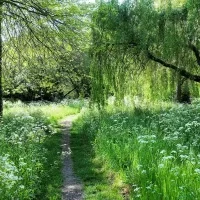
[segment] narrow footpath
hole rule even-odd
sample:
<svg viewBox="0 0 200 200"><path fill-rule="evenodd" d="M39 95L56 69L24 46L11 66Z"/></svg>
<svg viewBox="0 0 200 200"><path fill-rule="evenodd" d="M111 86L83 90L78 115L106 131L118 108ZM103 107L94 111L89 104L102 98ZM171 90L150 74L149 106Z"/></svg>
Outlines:
<svg viewBox="0 0 200 200"><path fill-rule="evenodd" d="M82 184L80 180L76 177L73 171L73 165L71 157L70 140L70 131L72 123L72 121L76 119L77 117L77 115L72 115L74 116L70 116L63 120L61 123L63 127L63 140L62 145L63 149L62 150L64 158L63 159L63 167L62 171L64 180L62 190L62 200L82 200L83 198Z"/></svg>

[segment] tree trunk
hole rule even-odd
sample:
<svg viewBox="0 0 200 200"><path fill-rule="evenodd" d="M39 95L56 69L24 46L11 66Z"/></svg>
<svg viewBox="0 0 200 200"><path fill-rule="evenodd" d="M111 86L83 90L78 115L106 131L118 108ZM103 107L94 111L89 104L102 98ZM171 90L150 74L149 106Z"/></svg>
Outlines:
<svg viewBox="0 0 200 200"><path fill-rule="evenodd" d="M176 100L177 102L181 103L182 99L182 77L179 75L178 74L177 80L176 95Z"/></svg>
<svg viewBox="0 0 200 200"><path fill-rule="evenodd" d="M3 113L3 95L2 80L2 61L3 51L2 36L2 29L3 13L3 0L0 0L0 117L2 117Z"/></svg>
<svg viewBox="0 0 200 200"><path fill-rule="evenodd" d="M186 80L183 85L182 92L182 103L186 103L190 104L191 103L190 92L188 81L189 80Z"/></svg>
<svg viewBox="0 0 200 200"><path fill-rule="evenodd" d="M177 80L176 96L176 101L180 103L191 103L190 94L188 83L188 80L184 79L181 75L178 75Z"/></svg>

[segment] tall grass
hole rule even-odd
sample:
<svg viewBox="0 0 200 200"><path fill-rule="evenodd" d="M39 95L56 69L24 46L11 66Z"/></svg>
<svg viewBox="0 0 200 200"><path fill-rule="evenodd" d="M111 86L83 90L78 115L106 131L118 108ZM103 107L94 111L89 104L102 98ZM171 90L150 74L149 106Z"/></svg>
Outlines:
<svg viewBox="0 0 200 200"><path fill-rule="evenodd" d="M65 100L59 103L50 103L38 102L28 103L26 104L19 101L12 103L9 101L4 102L4 115L6 115L10 113L16 113L14 114L27 112L29 113L32 112L40 112L44 114L51 122L56 122L57 120L62 118L68 115L76 113L80 111L83 106L87 104L88 103L83 100L81 101L79 100Z"/></svg>
<svg viewBox="0 0 200 200"><path fill-rule="evenodd" d="M64 116L76 113L80 110L78 106L69 106L64 104L48 104L40 103L24 104L20 102L15 103L5 102L4 105L5 109L3 118L0 125L0 199L12 200L15 199L25 200L32 199L49 199L54 200L61 199L60 188L62 183L61 174L61 133L58 128L58 120Z"/></svg>
<svg viewBox="0 0 200 200"><path fill-rule="evenodd" d="M193 199L199 199L200 195L200 107L200 103L198 101L193 105L176 105L172 107L149 107L145 106L131 110L126 108L113 111L110 107L107 111L99 113L93 112L86 114L78 121L79 129L84 129L84 132L94 141L93 143L96 157L99 158L107 169L112 171L119 176L123 183L127 188L124 195L129 195L130 199L152 200L159 199L171 200L174 199L184 200Z"/></svg>
<svg viewBox="0 0 200 200"><path fill-rule="evenodd" d="M88 118L89 121L84 121L84 124L82 120L83 119L79 119L74 123L72 131L71 129L70 145L72 152L72 157L74 165L73 165L76 175L82 180L84 187L84 199L91 200L121 200L123 199L120 193L118 186L113 184L112 176L104 168L101 161L97 159L93 149L93 143L95 139L94 134L90 134L87 130L92 130L96 127L90 127L94 123L90 123L90 120L95 120L92 118Z"/></svg>

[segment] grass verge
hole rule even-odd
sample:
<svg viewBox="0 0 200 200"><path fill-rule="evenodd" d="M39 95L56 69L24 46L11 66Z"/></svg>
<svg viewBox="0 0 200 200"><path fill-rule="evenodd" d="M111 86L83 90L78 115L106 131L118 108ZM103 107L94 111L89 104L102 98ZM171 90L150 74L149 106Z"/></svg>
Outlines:
<svg viewBox="0 0 200 200"><path fill-rule="evenodd" d="M94 146L93 146L95 138L94 135L89 133L89 127L92 123L87 123L87 121L81 121L84 119L79 119L73 124L73 128L71 131L71 143L70 143L72 151L72 156L74 167L75 172L79 178L83 181L84 187L84 195L86 200L123 200L119 190L119 185L116 180L113 179L113 174L109 172L104 169L104 164L96 157L95 152Z"/></svg>
<svg viewBox="0 0 200 200"><path fill-rule="evenodd" d="M150 200L161 199L171 200L174 199L186 200L191 199L199 199L200 193L200 164L199 160L200 156L200 125L199 121L200 117L200 102L190 105L178 105L171 107L140 107L132 110L124 108L120 110L112 109L98 113L93 111L86 114L74 124L74 130L72 136L72 146L74 149L74 153L73 157L75 162L76 172L85 182L86 199L115 199L120 198L120 192L112 192L112 186L119 185L118 189L122 191L130 199ZM114 176L113 180L108 176L111 171ZM97 159L100 166L96 163ZM116 196L109 197L113 194ZM79 144L75 143L79 140Z"/></svg>
<svg viewBox="0 0 200 200"><path fill-rule="evenodd" d="M59 104L49 104L47 105L43 103L24 104L20 102L14 104L6 102L5 105L4 116L0 126L0 144L1 142L0 151L0 199L12 200L13 199L23 199L30 200L34 199L51 200L57 200L61 199L61 193L60 189L62 184L61 169L62 165L61 160L61 144L62 134L59 128L58 120L65 116L77 113L80 109L77 107L70 107L69 105Z"/></svg>

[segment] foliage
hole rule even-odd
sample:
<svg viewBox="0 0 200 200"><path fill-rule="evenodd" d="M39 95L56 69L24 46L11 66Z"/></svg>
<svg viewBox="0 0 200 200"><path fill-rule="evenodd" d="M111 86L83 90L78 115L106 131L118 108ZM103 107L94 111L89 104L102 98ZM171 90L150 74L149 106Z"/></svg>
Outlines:
<svg viewBox="0 0 200 200"><path fill-rule="evenodd" d="M87 52L89 40L88 20L87 15L89 11L83 5L70 1L66 2L64 1L51 7L54 17L53 25L49 22L40 22L38 25L38 19L33 18L32 21L28 27L20 29L19 33L14 32L11 38L8 32L5 33L7 38L4 42L3 67L3 79L4 97L25 100L50 100L61 99L68 95L72 91L76 91L76 95L70 95L78 97L82 95L85 96L89 95L88 60ZM19 24L24 22L20 19ZM9 21L7 26L11 25ZM30 17L25 20L28 20Z"/></svg>
<svg viewBox="0 0 200 200"><path fill-rule="evenodd" d="M15 104L9 102L5 102L4 116L0 126L0 140L1 144L0 149L0 193L1 199L60 199L61 195L60 193L61 177L61 136L60 131L56 128L59 118L76 113L78 109L66 106L68 105L55 105L34 104L25 105L19 102Z"/></svg>
<svg viewBox="0 0 200 200"><path fill-rule="evenodd" d="M98 8L93 15L93 54L92 73L93 97L94 101L104 104L104 100L112 93L119 99L123 99L124 95L132 93L136 94L135 90L146 85L148 90L154 91L154 97L158 94L157 91L168 97L173 96L174 88L178 85L177 78L180 74L184 79L198 82L200 81L199 70L199 43L198 39L199 31L199 23L197 19L199 18L199 1L170 1L143 0L139 1L125 1L121 4L116 1L101 1ZM168 94L163 90L167 84ZM195 87L193 82L191 88Z"/></svg>
<svg viewBox="0 0 200 200"><path fill-rule="evenodd" d="M79 123L79 133L84 132L90 138L94 137L93 142L95 153L95 158L99 158L108 171L115 172L127 187L125 195L129 195L129 199L181 199L185 200L193 198L198 199L200 195L199 186L199 170L200 166L199 159L200 142L199 131L200 126L199 121L199 101L192 105L187 106L177 105L157 106L141 105L131 111L130 107L116 108L110 108L106 111L99 113L91 111L85 114Z"/></svg>
<svg viewBox="0 0 200 200"><path fill-rule="evenodd" d="M7 49L4 49L4 42L9 40L22 34L28 34L30 39L34 38L42 44L41 38L43 38L46 36L38 37L34 32L43 29L43 30L47 30L51 27L56 27L56 25L60 23L55 16L58 16L58 12L52 12L57 10L58 2L53 0L42 1L38 0L34 1L29 1L25 0L25 1L18 0L14 1L7 0L2 0L0 3L0 115L2 115L3 109L3 96L2 77L3 55ZM20 47L20 43L17 43L17 47Z"/></svg>

